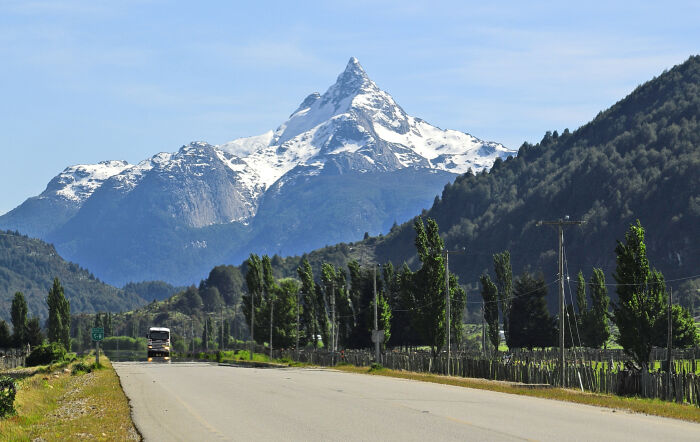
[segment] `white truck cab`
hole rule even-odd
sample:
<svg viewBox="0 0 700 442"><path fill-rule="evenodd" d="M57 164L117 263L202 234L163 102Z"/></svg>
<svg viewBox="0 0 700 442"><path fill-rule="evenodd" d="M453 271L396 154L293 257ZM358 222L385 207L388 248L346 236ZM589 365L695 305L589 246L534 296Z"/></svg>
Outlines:
<svg viewBox="0 0 700 442"><path fill-rule="evenodd" d="M148 359L149 363L154 358L162 358L168 362L170 359L170 350L171 346L170 337L170 329L162 327L150 327L147 337L148 341Z"/></svg>

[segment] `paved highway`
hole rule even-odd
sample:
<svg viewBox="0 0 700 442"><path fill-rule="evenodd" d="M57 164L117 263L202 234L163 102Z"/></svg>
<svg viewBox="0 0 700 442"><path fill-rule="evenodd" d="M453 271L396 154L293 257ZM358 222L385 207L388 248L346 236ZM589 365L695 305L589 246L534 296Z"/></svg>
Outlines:
<svg viewBox="0 0 700 442"><path fill-rule="evenodd" d="M665 441L700 440L700 425L679 421L574 404L458 387L319 369L265 369L221 366L203 363L182 363L162 364L139 362L114 362L124 390L131 402L135 424L147 441L184 440L198 441L221 440L399 440L404 441L493 440L594 440L601 441L642 440Z"/></svg>

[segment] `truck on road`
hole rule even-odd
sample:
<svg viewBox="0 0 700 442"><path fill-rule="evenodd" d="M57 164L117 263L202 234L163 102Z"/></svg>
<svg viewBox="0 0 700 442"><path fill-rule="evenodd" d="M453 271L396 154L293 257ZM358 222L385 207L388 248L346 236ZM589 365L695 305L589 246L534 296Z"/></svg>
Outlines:
<svg viewBox="0 0 700 442"><path fill-rule="evenodd" d="M171 346L170 337L170 329L162 327L151 327L147 335L148 343L147 349L148 351L148 361L152 361L155 358L162 358L168 362L170 359L170 350Z"/></svg>

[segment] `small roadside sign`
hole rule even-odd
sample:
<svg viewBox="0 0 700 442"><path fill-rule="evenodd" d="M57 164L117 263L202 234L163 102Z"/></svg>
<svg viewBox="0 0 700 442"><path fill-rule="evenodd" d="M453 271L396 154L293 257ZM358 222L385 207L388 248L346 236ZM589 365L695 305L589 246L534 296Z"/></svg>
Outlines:
<svg viewBox="0 0 700 442"><path fill-rule="evenodd" d="M100 327L93 327L91 331L92 340L95 341L100 341L104 339L104 328Z"/></svg>
<svg viewBox="0 0 700 442"><path fill-rule="evenodd" d="M383 343L385 338L384 330L373 330L371 339L373 343Z"/></svg>

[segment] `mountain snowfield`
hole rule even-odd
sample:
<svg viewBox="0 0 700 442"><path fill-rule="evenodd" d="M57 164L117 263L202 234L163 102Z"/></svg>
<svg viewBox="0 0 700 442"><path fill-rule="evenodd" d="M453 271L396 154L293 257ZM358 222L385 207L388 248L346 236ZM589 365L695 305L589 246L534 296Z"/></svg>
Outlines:
<svg viewBox="0 0 700 442"><path fill-rule="evenodd" d="M244 206L228 219L210 219L209 224L242 221L254 216L261 196L276 184L280 188L290 177L283 179L287 174L311 176L321 174L331 164L335 167L331 173L353 170L361 173L368 172L394 171L403 168L425 168L460 174L470 169L476 172L489 168L496 158L505 158L515 153L498 143L482 141L468 134L452 130L442 130L420 119L407 115L388 93L383 91L369 78L357 59L353 57L335 83L322 95L315 92L307 97L289 119L275 130L256 136L237 139L219 146L196 141L182 147L177 153L160 153L136 165L121 161L104 161L97 164L70 166L52 180L50 193L80 205L108 180L117 188L127 192L135 188L144 175L154 170L162 174L184 169L194 177L203 177L212 165L211 160L219 161L232 171L241 202ZM214 153L215 158L207 158L206 150Z"/></svg>
<svg viewBox="0 0 700 442"><path fill-rule="evenodd" d="M63 256L90 269L99 277L115 283L159 278L176 284L189 283L211 264L237 263L251 252L298 254L323 245L355 239L364 232L381 233L394 223L407 220L429 205L445 184L471 168L475 172L489 168L498 157L503 159L516 153L498 143L486 142L459 131L441 129L406 113L389 94L379 88L368 76L356 58L352 58L334 83L324 94L311 93L281 126L262 135L240 138L217 146L199 141L183 146L175 153L159 153L135 165L120 160L68 167L48 184L45 191L0 217L0 228L11 229L52 242ZM185 268L196 261L197 269ZM183 261L173 267L172 261L179 259Z"/></svg>

